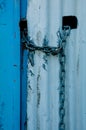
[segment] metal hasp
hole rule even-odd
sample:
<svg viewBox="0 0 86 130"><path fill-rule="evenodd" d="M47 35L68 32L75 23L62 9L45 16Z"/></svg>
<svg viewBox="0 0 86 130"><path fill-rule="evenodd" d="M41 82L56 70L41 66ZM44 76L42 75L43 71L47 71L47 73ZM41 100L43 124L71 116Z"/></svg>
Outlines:
<svg viewBox="0 0 86 130"><path fill-rule="evenodd" d="M25 45L26 41L24 40L23 39L23 34L26 38L28 35L27 24L27 20L23 18L24 19L21 19L19 24L20 28L21 36L21 42L23 43L22 45L23 49L22 47L23 51L25 49Z"/></svg>
<svg viewBox="0 0 86 130"><path fill-rule="evenodd" d="M64 28L66 26L70 26L71 29L76 29L77 27L78 21L76 16L63 16L62 23L62 28Z"/></svg>
<svg viewBox="0 0 86 130"><path fill-rule="evenodd" d="M27 29L27 20L25 19L21 19L20 22L20 31L28 30Z"/></svg>

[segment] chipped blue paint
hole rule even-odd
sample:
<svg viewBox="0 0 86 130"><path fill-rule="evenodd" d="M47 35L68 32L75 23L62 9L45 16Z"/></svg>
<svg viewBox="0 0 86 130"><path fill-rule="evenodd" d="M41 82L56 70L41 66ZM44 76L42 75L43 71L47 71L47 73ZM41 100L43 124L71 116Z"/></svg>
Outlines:
<svg viewBox="0 0 86 130"><path fill-rule="evenodd" d="M20 130L20 38L19 29L20 11L20 4L19 0L15 1L9 0L0 0L0 61L1 59L0 66L0 130Z"/></svg>

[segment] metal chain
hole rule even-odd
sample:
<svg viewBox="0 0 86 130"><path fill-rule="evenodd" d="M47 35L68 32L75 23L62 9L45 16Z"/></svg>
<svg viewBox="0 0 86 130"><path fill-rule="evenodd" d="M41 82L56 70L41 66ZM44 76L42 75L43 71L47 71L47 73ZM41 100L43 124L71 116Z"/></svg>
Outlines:
<svg viewBox="0 0 86 130"><path fill-rule="evenodd" d="M60 84L59 97L60 102L58 103L60 103L59 110L59 119L60 117L59 126L59 130L65 130L65 124L64 120L65 114L65 108L64 103L65 105L65 55L64 50L62 47L61 53L59 55L60 61L59 59L60 63Z"/></svg>
<svg viewBox="0 0 86 130"><path fill-rule="evenodd" d="M59 126L59 130L65 130L65 120L64 122L65 114L65 46L67 41L65 40L63 45L59 54L60 68L60 84L59 97L59 104L60 102L59 111L59 119L60 117ZM67 32L68 37L70 34L70 30L68 34Z"/></svg>
<svg viewBox="0 0 86 130"><path fill-rule="evenodd" d="M59 130L65 130L65 124L64 120L65 114L65 47L67 39L67 38L70 34L70 30L71 31L69 26L65 26L63 30L59 30L57 33L58 41L59 45L58 47L42 46L42 47L35 45L33 41L29 38L26 36L28 36L27 34L27 30L24 30L22 33L22 42L24 46L24 48L29 50L30 51L41 51L47 54L50 54L55 55L59 54L60 68L60 83L59 98L59 106L60 104L59 109L59 121L60 119L59 124Z"/></svg>
<svg viewBox="0 0 86 130"><path fill-rule="evenodd" d="M22 42L24 46L24 48L29 50L30 51L41 51L49 55L49 54L54 55L55 55L59 54L64 45L63 45L69 35L70 31L70 27L69 26L65 26L64 28L65 29L61 31L60 29L57 33L58 41L59 45L57 47L49 46L38 46L34 44L36 43L32 42L34 41L29 38L31 37L28 37L27 32L27 30L24 30L22 33ZM45 38L45 42L48 42L46 40Z"/></svg>

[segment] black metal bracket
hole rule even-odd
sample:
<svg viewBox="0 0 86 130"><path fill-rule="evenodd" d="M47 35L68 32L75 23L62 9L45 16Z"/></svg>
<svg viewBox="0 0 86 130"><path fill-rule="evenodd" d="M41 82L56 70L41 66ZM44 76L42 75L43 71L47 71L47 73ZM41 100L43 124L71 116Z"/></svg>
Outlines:
<svg viewBox="0 0 86 130"><path fill-rule="evenodd" d="M62 28L63 30L65 26L70 26L71 29L76 29L78 24L78 20L76 16L63 16L62 21Z"/></svg>
<svg viewBox="0 0 86 130"><path fill-rule="evenodd" d="M24 31L26 29L27 31L27 20L25 19L21 19L19 24L20 28L20 31Z"/></svg>

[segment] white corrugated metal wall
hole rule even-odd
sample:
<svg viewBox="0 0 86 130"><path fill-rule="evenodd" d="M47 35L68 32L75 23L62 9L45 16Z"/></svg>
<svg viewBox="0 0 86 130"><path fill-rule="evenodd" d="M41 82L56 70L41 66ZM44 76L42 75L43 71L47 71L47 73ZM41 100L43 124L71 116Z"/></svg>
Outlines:
<svg viewBox="0 0 86 130"><path fill-rule="evenodd" d="M86 53L85 48L86 50L86 39L85 34L86 30L85 19L86 19L85 15L86 13L85 0L64 0L66 1L58 0L28 0L27 21L28 19L28 33L31 38L32 38L36 45L40 45L40 47L43 43L46 37L49 41L49 45L53 46L57 46L57 38L56 33L61 26L62 22L62 16L73 15L77 16L78 22L78 28L71 31L71 33L70 37L66 46L66 100L65 98L66 104L66 114L65 116L66 130L85 130L86 128L85 124L86 120L86 112L85 93L86 79L85 81L86 73L86 68L85 70L86 62L85 57ZM59 87L60 83L59 78L59 61L58 56L46 56L44 53L40 52L36 52L34 56L34 60L32 59L31 59L33 54L31 53L30 53L28 58L27 89L27 130L60 130L58 129L59 121ZM32 62L29 61L31 60Z"/></svg>
<svg viewBox="0 0 86 130"><path fill-rule="evenodd" d="M66 93L67 104L67 108L66 106L67 114L65 115L68 115L66 121L67 119L67 123L68 127L67 129L72 130L85 130L86 128L85 121L86 123L86 105L85 101L86 95L85 97L86 85L86 67L85 69L86 63L86 59L85 61L86 53L86 38L85 34L86 30L86 16L85 18L86 13L85 0L80 0L76 1L72 0L64 0L66 1L62 4L64 5L63 11L63 15L76 15L78 19L78 28L74 30L71 31L70 39L68 45L65 47L67 48L66 53L67 64L66 65L66 87L67 95Z"/></svg>

